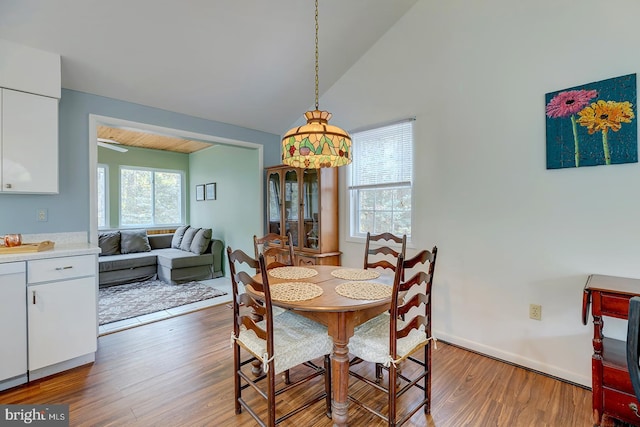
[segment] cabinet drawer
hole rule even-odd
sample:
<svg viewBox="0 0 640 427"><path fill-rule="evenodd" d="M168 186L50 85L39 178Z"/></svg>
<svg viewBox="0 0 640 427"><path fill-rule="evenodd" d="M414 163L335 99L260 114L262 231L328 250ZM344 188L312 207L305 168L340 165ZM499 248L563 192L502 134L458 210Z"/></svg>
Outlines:
<svg viewBox="0 0 640 427"><path fill-rule="evenodd" d="M612 415L614 417L630 423L637 426L640 421L640 417L636 415L636 411L640 415L640 405L636 399L635 396L605 387L604 390L604 413Z"/></svg>
<svg viewBox="0 0 640 427"><path fill-rule="evenodd" d="M615 367L609 366L603 366L603 386L608 387L618 390L634 395L633 387L630 378L628 371L625 369L620 369Z"/></svg>
<svg viewBox="0 0 640 427"><path fill-rule="evenodd" d="M602 293L601 298L601 314L619 318L626 319L628 315L629 303L630 295L620 295L614 294Z"/></svg>
<svg viewBox="0 0 640 427"><path fill-rule="evenodd" d="M27 279L29 284L52 281L62 280L80 277L93 276L96 274L96 259L94 255L80 255L82 256L63 257L29 261L27 264Z"/></svg>
<svg viewBox="0 0 640 427"><path fill-rule="evenodd" d="M317 265L316 258L312 257L298 255L296 256L297 260L296 265L300 266L311 265Z"/></svg>

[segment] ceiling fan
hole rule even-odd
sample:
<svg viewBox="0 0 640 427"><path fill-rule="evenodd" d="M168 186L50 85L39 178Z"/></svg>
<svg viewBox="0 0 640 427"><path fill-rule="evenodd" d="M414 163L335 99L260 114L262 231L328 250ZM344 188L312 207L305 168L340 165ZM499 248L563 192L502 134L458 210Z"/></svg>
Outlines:
<svg viewBox="0 0 640 427"><path fill-rule="evenodd" d="M101 138L97 138L97 145L106 148L120 152L124 153L128 151L128 149L121 147L117 145L111 145L114 144L120 144L119 142L111 139Z"/></svg>

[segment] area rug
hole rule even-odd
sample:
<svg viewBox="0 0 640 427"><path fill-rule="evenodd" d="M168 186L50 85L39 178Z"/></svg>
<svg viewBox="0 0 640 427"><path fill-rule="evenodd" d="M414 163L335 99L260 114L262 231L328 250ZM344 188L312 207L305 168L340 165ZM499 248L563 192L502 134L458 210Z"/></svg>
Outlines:
<svg viewBox="0 0 640 427"><path fill-rule="evenodd" d="M149 280L133 283L102 288L99 291L98 311L99 325L110 323L172 308L220 296L227 293L195 281L174 285L168 284L159 280Z"/></svg>

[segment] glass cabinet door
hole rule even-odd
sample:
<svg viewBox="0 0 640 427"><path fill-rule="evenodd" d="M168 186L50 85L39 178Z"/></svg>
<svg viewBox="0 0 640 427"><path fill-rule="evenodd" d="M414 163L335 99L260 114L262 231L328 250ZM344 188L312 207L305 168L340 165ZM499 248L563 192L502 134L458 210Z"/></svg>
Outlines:
<svg viewBox="0 0 640 427"><path fill-rule="evenodd" d="M284 233L291 233L294 246L299 246L299 241L298 237L299 231L299 210L300 206L299 195L298 172L295 170L286 170L284 177L284 208L285 228Z"/></svg>
<svg viewBox="0 0 640 427"><path fill-rule="evenodd" d="M268 202L267 206L268 212L268 232L271 233L281 234L281 222L282 200L282 192L280 178L280 174L276 172L271 172L268 177Z"/></svg>
<svg viewBox="0 0 640 427"><path fill-rule="evenodd" d="M301 246L310 249L319 249L319 243L319 177L317 169L305 169L303 173L302 192L302 196L303 226L304 237Z"/></svg>

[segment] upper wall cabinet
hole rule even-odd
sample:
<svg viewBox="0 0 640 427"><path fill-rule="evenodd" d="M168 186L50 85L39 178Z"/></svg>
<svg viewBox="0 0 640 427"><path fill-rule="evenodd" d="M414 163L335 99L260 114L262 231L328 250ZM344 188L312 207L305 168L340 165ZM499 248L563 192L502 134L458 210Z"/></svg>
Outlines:
<svg viewBox="0 0 640 427"><path fill-rule="evenodd" d="M61 68L60 55L31 48L0 39L0 109L0 193L58 193L58 101L61 95Z"/></svg>
<svg viewBox="0 0 640 427"><path fill-rule="evenodd" d="M8 193L58 193L58 99L5 89L0 89L0 174L1 192Z"/></svg>
<svg viewBox="0 0 640 427"><path fill-rule="evenodd" d="M61 59L59 54L48 52L0 39L0 87L26 92L59 99L61 95Z"/></svg>

